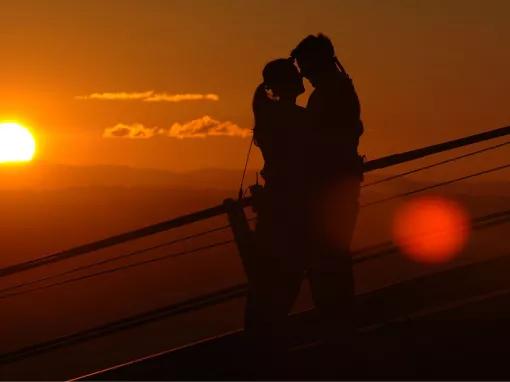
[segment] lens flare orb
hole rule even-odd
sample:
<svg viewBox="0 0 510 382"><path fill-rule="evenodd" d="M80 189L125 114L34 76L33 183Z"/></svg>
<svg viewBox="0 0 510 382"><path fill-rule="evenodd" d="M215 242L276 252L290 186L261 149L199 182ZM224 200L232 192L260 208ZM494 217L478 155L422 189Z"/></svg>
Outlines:
<svg viewBox="0 0 510 382"><path fill-rule="evenodd" d="M13 122L4 122L0 124L0 163L27 162L33 159L36 149L36 145L34 137L28 129L17 123Z"/></svg>
<svg viewBox="0 0 510 382"><path fill-rule="evenodd" d="M415 261L423 263L441 263L450 261L456 257L466 244L470 229L470 219L464 208L458 202L439 196L425 196L408 201L398 209L394 217L393 226L393 239L404 255Z"/></svg>

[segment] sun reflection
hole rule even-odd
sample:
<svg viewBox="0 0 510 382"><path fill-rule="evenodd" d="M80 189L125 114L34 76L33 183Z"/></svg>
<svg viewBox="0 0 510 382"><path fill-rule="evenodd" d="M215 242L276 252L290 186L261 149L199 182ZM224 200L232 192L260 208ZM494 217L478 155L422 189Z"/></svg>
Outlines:
<svg viewBox="0 0 510 382"><path fill-rule="evenodd" d="M427 196L408 201L398 210L394 217L393 228L394 241L405 255L418 262L431 263L437 263L450 261L460 252L466 243L470 227L469 218L463 207L458 202L437 196Z"/></svg>

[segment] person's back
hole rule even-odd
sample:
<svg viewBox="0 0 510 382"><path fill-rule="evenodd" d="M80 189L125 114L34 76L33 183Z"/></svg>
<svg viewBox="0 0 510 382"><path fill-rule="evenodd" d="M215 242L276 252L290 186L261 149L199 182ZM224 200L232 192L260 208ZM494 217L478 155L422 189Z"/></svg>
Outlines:
<svg viewBox="0 0 510 382"><path fill-rule="evenodd" d="M255 230L255 250L252 257L245 261L245 269L248 279L248 294L245 318L245 328L253 349L258 350L261 358L269 361L272 352L278 352L283 346L282 337L285 327L284 322L298 292L305 273L302 257L296 254L296 243L301 236L298 231L306 217L301 212L302 204L296 178L300 172L300 161L303 156L301 146L306 134L306 110L296 105L296 97L304 91L302 78L291 60L279 59L267 64L263 72L264 82L257 87L253 101L253 108L255 120L254 136L256 145L261 149L265 161L263 173L265 184L257 206L257 222Z"/></svg>
<svg viewBox="0 0 510 382"><path fill-rule="evenodd" d="M253 103L255 119L254 138L263 155L264 161L263 175L265 182L263 194L263 201L258 207L258 222L256 232L259 244L263 244L265 249L258 252L272 253L282 261L292 262L300 260L298 254L294 252L292 243L296 241L296 231L302 231L307 217L304 213L306 200L305 189L299 185L307 158L303 154L310 131L306 109L295 103L297 95L304 91L301 77L292 62L286 59L271 61L264 70L265 83L257 88ZM267 95L269 88L273 97ZM278 246L278 250L273 250Z"/></svg>
<svg viewBox="0 0 510 382"><path fill-rule="evenodd" d="M264 167L262 172L267 189L278 189L283 191L292 188L297 181L296 177L301 173L303 145L307 128L307 114L305 109L295 104L283 104L275 102L267 107L270 112L268 116L263 123L259 123L254 131L255 142L262 152L264 160Z"/></svg>

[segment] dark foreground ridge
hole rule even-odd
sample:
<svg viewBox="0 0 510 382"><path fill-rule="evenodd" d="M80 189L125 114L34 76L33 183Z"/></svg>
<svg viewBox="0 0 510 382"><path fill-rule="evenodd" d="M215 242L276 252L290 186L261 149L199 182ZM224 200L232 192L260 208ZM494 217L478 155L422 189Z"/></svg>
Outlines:
<svg viewBox="0 0 510 382"><path fill-rule="evenodd" d="M510 333L508 322L510 318L510 255L479 263L472 264L397 284L358 297L357 303L359 339L354 362L342 364L343 350L327 348L317 340L316 316L312 310L292 316L288 337L293 340L289 344L288 359L284 370L259 369L255 377L245 366L242 332L231 333L151 356L79 378L85 380L223 380L262 378L267 379L499 379L510 379L510 370L507 366L507 352ZM334 367L324 361L334 359Z"/></svg>

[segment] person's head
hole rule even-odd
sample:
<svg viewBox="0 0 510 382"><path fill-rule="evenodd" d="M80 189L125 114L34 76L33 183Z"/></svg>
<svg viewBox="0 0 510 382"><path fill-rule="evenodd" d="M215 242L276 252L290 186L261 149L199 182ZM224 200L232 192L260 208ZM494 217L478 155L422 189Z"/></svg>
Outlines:
<svg viewBox="0 0 510 382"><path fill-rule="evenodd" d="M296 97L305 91L302 77L294 64L292 59L277 59L267 63L263 70L263 78L266 89L270 89L275 97L277 97L281 100L295 101Z"/></svg>
<svg viewBox="0 0 510 382"><path fill-rule="evenodd" d="M259 84L255 91L252 104L255 122L255 136L265 129L263 128L271 125L270 121L274 118L274 112L275 98L281 102L288 103L290 102L295 103L296 97L304 92L303 80L292 59L278 59L270 62L263 68L263 82ZM270 91L273 97L269 97L268 92Z"/></svg>
<svg viewBox="0 0 510 382"><path fill-rule="evenodd" d="M302 76L306 78L315 86L318 80L322 74L335 70L337 70L335 54L333 44L329 38L322 34L315 35L310 35L303 39L291 53L291 57L295 59L301 71Z"/></svg>

